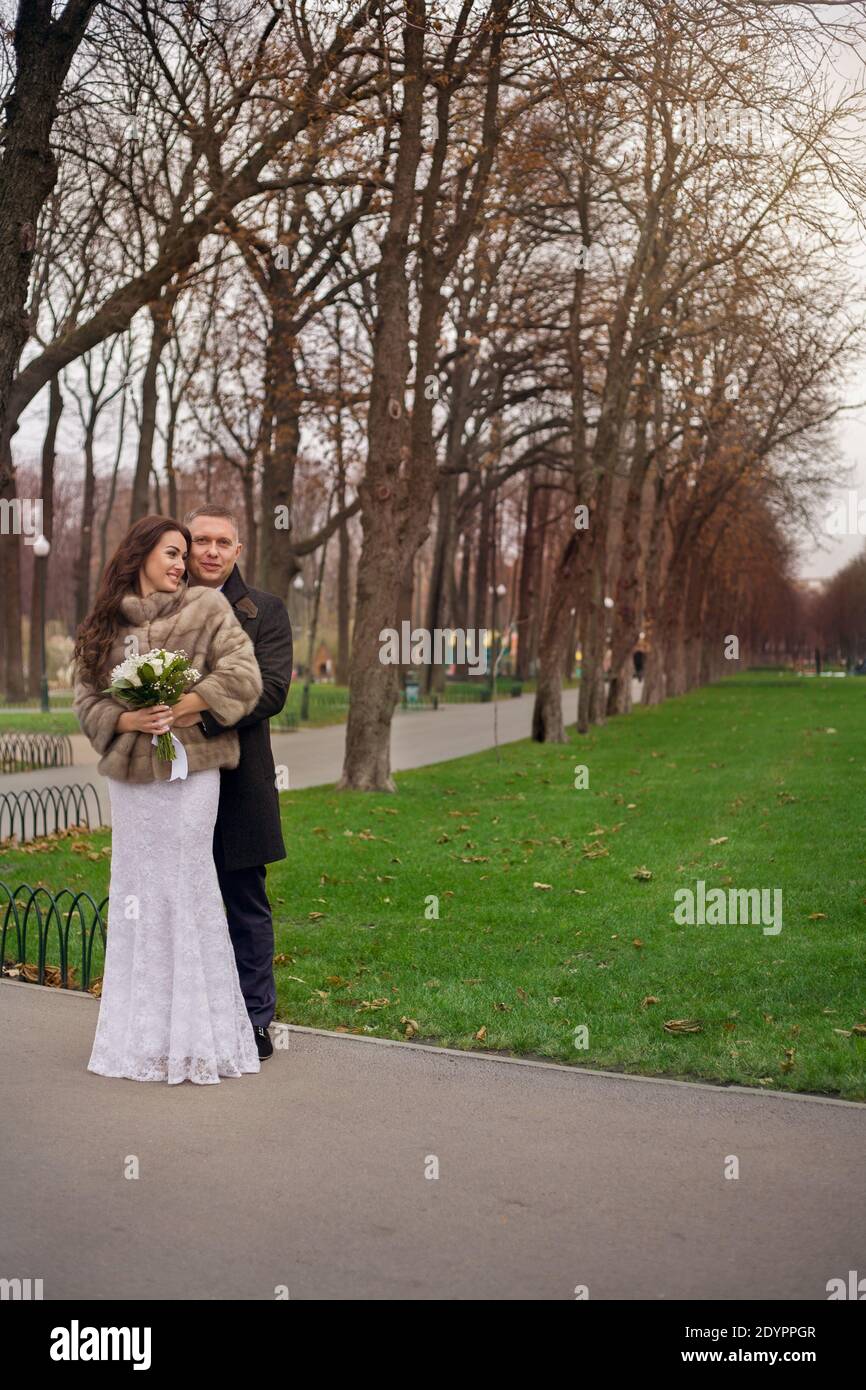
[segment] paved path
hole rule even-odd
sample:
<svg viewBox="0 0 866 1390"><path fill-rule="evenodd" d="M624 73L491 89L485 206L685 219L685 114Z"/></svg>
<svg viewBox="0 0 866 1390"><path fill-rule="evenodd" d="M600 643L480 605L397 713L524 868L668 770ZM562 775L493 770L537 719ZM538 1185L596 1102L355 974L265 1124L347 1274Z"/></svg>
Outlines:
<svg viewBox="0 0 866 1390"><path fill-rule="evenodd" d="M584 1284L592 1299L826 1299L827 1279L863 1270L866 1245L866 1107L770 1093L652 1081L289 1027L262 1072L204 1087L111 1080L86 1072L98 1007L95 999L0 981L0 1105L4 1119L0 1144L0 1277L43 1278L45 1299L272 1299L279 1284L300 1300L567 1300ZM728 1154L739 1157L739 1180L722 1176ZM130 1155L141 1165L137 1181L123 1177ZM433 1156L439 1162L438 1180L424 1178Z"/></svg>
<svg viewBox="0 0 866 1390"><path fill-rule="evenodd" d="M409 712L397 711L392 726L392 767L397 771L453 759L494 746L492 704L462 704ZM275 762L288 768L290 786L294 789L335 783L341 774L345 739L344 724L284 733L271 731ZM73 735L74 767L0 775L0 792L90 782L96 787L106 824L110 815L108 787L96 770L98 756L83 735ZM498 737L502 744L530 736L534 696L530 694L498 702ZM576 722L577 690L563 692L563 710L566 723Z"/></svg>

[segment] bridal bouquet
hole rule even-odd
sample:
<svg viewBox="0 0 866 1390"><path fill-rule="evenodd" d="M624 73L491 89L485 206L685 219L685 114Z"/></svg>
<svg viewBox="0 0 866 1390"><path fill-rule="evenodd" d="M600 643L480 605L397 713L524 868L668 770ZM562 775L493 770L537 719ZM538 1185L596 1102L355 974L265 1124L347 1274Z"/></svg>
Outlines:
<svg viewBox="0 0 866 1390"><path fill-rule="evenodd" d="M143 708L160 704L174 705L188 689L200 679L200 673L192 667L185 652L154 649L142 655L132 655L112 670L110 685L103 693L112 695L134 708ZM157 757L170 762L176 756L172 733L164 733L157 737Z"/></svg>

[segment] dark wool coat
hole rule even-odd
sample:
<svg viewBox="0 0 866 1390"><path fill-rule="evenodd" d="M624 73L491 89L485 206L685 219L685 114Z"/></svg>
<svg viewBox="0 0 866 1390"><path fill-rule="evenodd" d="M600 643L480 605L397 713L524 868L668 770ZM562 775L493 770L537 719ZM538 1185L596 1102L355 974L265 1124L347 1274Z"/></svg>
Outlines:
<svg viewBox="0 0 866 1390"><path fill-rule="evenodd" d="M119 664L131 653L126 641L132 637L141 656L152 649L183 650L202 677L194 690L224 722L218 738L207 739L200 723L172 730L187 752L189 772L237 765L240 752L239 735L226 731L258 705L264 687L251 641L237 621L230 602L219 592L203 587L189 589L184 582L174 593L157 591L145 599L130 591L121 601L122 622L117 627L110 655L111 668ZM119 717L129 706L85 682L76 669L73 708L83 730L100 757L97 770L105 777L136 783L170 779L173 763L159 759L150 734L133 731L118 734L116 727Z"/></svg>
<svg viewBox="0 0 866 1390"><path fill-rule="evenodd" d="M292 627L284 603L274 595L247 586L236 566L221 589L242 627L252 641L263 684L261 697L251 712L230 726L237 731L240 741L240 758L236 768L222 770L219 809L215 834L219 839L227 870L255 867L287 857L282 835L273 756L271 748L269 719L283 709L291 682L293 659ZM202 713L204 734L216 738L226 726L210 710Z"/></svg>

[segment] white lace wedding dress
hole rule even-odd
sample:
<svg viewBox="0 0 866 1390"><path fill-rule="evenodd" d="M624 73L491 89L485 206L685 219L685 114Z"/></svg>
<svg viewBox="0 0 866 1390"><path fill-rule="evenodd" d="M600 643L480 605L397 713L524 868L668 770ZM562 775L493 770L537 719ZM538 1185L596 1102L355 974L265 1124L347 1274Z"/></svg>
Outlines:
<svg viewBox="0 0 866 1390"><path fill-rule="evenodd" d="M212 853L213 830L219 800L219 770L209 768L172 781L135 784L109 779L112 825L112 854L105 964L97 1030L88 1069L106 1077L218 1084L220 1077L259 1072L261 1063L241 990Z"/></svg>

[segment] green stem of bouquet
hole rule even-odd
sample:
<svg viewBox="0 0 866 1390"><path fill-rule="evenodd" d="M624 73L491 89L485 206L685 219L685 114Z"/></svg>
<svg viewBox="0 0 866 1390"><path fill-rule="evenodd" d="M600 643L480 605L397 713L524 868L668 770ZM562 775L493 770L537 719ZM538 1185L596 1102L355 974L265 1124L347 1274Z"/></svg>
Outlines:
<svg viewBox="0 0 866 1390"><path fill-rule="evenodd" d="M160 760L174 760L176 756L175 752L173 738L169 732L158 735L157 746L157 755Z"/></svg>

